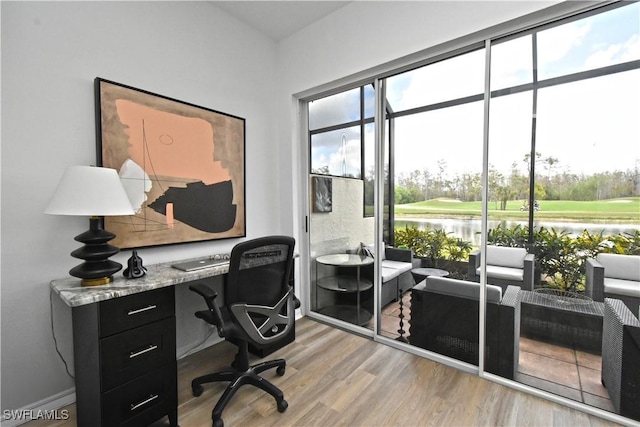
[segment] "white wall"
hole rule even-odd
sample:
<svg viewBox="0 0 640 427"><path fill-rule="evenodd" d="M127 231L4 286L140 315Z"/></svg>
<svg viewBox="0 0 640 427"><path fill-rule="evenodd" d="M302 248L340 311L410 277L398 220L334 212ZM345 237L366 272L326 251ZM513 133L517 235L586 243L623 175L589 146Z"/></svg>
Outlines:
<svg viewBox="0 0 640 427"><path fill-rule="evenodd" d="M280 232L279 161L276 151L274 100L276 93L276 47L275 43L206 2L2 2L1 6L2 42L2 132L1 196L2 212L1 280L2 410L29 407L68 392L73 386L54 350L49 318L49 280L66 276L69 269L80 262L68 254L80 245L72 237L88 229L88 220L84 218L45 216L43 211L64 169L69 165L96 164L93 79L98 76L135 87L246 118L246 173L247 237ZM207 329L192 313L202 302L181 288L177 293L178 329L178 348L186 348L202 339ZM239 239L148 249L139 251L146 264L228 251ZM67 359L72 360L70 309L54 298L54 318L61 351ZM118 254L114 259L124 264L129 253Z"/></svg>

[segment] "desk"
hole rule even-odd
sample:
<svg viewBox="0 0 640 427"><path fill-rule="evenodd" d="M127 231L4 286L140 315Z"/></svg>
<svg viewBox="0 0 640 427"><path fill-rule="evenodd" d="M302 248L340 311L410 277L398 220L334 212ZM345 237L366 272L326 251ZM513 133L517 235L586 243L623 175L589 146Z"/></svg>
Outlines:
<svg viewBox="0 0 640 427"><path fill-rule="evenodd" d="M187 272L171 267L176 261L147 266L147 273L144 277L136 279L126 279L120 274L114 277L114 281L108 285L88 287L81 287L79 279L69 277L69 278L51 281L51 287L69 307L75 307L139 293L199 280L207 278L227 274L229 266L227 263L195 271Z"/></svg>
<svg viewBox="0 0 640 427"><path fill-rule="evenodd" d="M226 274L229 268L228 263L189 272L172 268L176 261L147 266L147 275L137 279L126 279L119 273L108 286L81 287L79 278L68 278L51 281L51 287L72 310L77 412L78 426L132 426L147 425L167 415L172 426L177 426L177 379L175 301L174 286ZM256 349L250 346L250 351L261 357L294 340L296 331L293 327L290 337L265 349Z"/></svg>
<svg viewBox="0 0 640 427"><path fill-rule="evenodd" d="M175 261L148 266L146 276L136 279L126 279L119 273L109 285L89 287L81 287L79 278L68 278L51 281L51 287L72 310L77 416L79 426L130 426L147 425L166 415L172 426L177 426L177 381L175 296L173 286L212 277L227 274L229 267L228 263L190 272L186 272L173 268Z"/></svg>

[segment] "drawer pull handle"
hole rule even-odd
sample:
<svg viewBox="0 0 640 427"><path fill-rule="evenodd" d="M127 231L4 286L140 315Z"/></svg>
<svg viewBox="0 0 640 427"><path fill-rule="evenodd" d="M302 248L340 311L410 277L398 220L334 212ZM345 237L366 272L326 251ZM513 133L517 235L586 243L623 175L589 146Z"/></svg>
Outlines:
<svg viewBox="0 0 640 427"><path fill-rule="evenodd" d="M156 345L150 345L150 346L143 350L142 350L135 352L131 352L129 358L132 359L139 356L151 351L155 350L159 347Z"/></svg>
<svg viewBox="0 0 640 427"><path fill-rule="evenodd" d="M130 310L128 313L129 316L137 314L151 310L155 309L158 307L155 305L149 305L149 306L142 308L134 310Z"/></svg>
<svg viewBox="0 0 640 427"><path fill-rule="evenodd" d="M133 411L153 401L159 397L159 395L150 395L150 397L141 402L137 404L131 404L130 407L130 411Z"/></svg>

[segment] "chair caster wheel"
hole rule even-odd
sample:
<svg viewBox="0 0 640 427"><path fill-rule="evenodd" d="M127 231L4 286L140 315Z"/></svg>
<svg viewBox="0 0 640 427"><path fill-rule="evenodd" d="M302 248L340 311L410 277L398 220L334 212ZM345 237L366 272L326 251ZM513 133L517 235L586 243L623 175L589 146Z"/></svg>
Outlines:
<svg viewBox="0 0 640 427"><path fill-rule="evenodd" d="M285 412L288 407L288 405L287 401L283 399L282 401L278 402L277 407L278 411L281 413Z"/></svg>
<svg viewBox="0 0 640 427"><path fill-rule="evenodd" d="M197 386L192 386L192 394L195 398L196 397L200 396L203 392L203 387L200 385L195 385Z"/></svg>
<svg viewBox="0 0 640 427"><path fill-rule="evenodd" d="M285 366L280 366L282 367L278 367L276 370L277 375L282 376L285 374Z"/></svg>
<svg viewBox="0 0 640 427"><path fill-rule="evenodd" d="M224 423L222 419L218 418L213 420L212 425L214 427L224 427Z"/></svg>

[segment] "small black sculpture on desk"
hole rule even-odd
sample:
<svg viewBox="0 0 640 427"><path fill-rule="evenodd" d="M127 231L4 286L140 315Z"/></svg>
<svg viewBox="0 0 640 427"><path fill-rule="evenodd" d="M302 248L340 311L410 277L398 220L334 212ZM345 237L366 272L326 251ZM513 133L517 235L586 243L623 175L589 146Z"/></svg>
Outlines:
<svg viewBox="0 0 640 427"><path fill-rule="evenodd" d="M147 269L143 266L142 259L138 255L136 250L132 250L132 255L127 262L127 267L122 274L129 279L134 279L142 277L146 274Z"/></svg>

